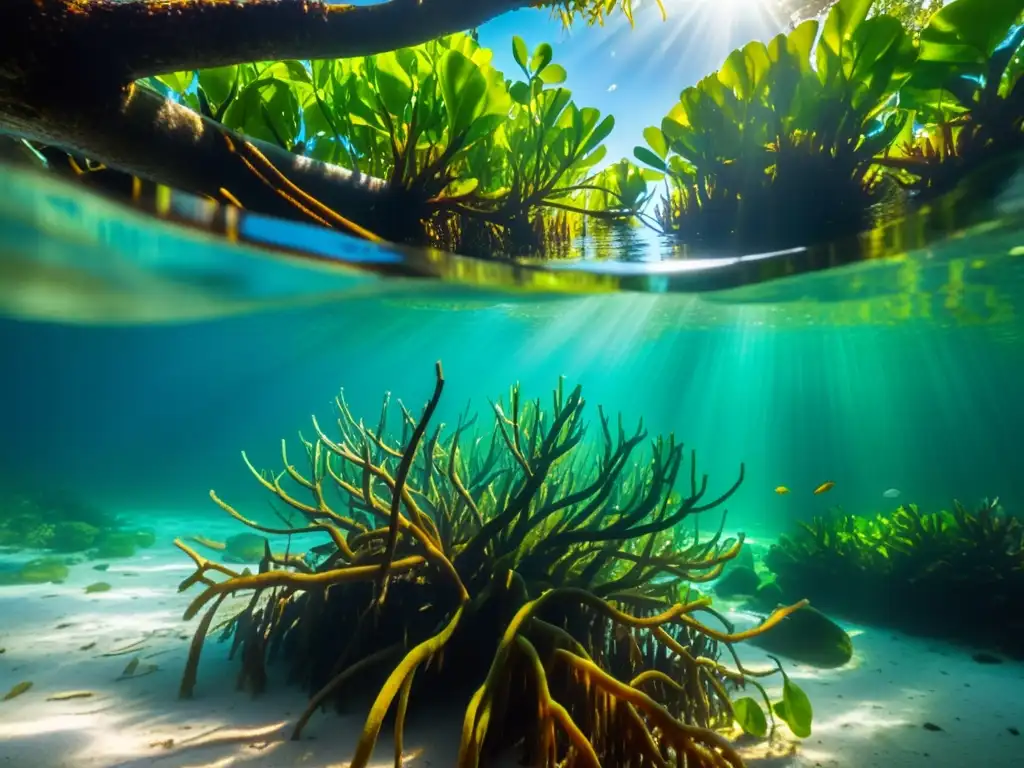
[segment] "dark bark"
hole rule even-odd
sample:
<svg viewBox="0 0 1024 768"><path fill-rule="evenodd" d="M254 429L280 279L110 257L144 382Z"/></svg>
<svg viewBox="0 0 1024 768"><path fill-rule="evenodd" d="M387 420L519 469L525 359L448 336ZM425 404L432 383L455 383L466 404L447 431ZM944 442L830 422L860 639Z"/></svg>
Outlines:
<svg viewBox="0 0 1024 768"><path fill-rule="evenodd" d="M526 5L528 0L393 0L370 6L331 6L303 0L166 0L159 2L96 0L0 0L0 130L77 152L119 170L180 189L225 200L224 189L251 210L298 219L309 218L253 173L236 150L242 138L192 111L130 82L154 74L262 60L333 58L376 54L472 27L506 11ZM419 212L417 201L377 180L292 154L263 142L251 142L296 186L369 230L402 238Z"/></svg>
<svg viewBox="0 0 1024 768"><path fill-rule="evenodd" d="M164 0L155 3L142 0L5 0L0 6L1 56L7 58L13 50L24 49L26 28L37 43L45 34L44 49L57 54L67 47L126 82L157 74L263 60L340 58L369 55L421 43L449 33L469 29L507 11L527 5L530 0L390 0L371 5L328 5L317 0Z"/></svg>

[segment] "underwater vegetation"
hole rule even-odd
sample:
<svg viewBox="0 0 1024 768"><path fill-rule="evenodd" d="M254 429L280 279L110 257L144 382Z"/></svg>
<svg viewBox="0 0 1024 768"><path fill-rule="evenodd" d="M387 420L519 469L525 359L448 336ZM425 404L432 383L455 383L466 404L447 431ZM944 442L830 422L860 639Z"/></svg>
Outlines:
<svg viewBox="0 0 1024 768"><path fill-rule="evenodd" d="M57 554L87 553L93 557L108 558L131 557L137 549L152 546L155 542L155 535L152 531L126 528L118 518L106 511L78 501L66 495L51 493L23 493L6 491L0 499L0 548L8 550L37 549ZM38 582L37 567L23 572L24 579ZM62 564L61 559L45 558L37 562Z"/></svg>
<svg viewBox="0 0 1024 768"><path fill-rule="evenodd" d="M914 505L903 505L891 514L860 516L840 513L801 524L798 532L782 537L765 556L764 563L774 574L782 596L798 593L809 598L817 607L853 619L990 647L1024 658L1024 526L994 501L986 501L973 513L954 501L952 511L924 512Z"/></svg>
<svg viewBox="0 0 1024 768"><path fill-rule="evenodd" d="M483 426L467 409L452 429L432 423L445 383L439 363L433 394L419 417L400 403L396 414L387 395L376 418L361 420L339 395L332 437L313 419L314 438L302 439L301 470L282 443L282 472L250 471L277 500L280 523L268 526L245 516L211 491L211 498L232 517L268 538L258 572L238 571L203 557L183 541L175 542L197 565L180 589L202 588L186 611L186 620L201 615L181 685L181 696L193 695L202 646L227 598L239 595L221 632L240 659L239 685L257 693L268 686L268 664L276 660L312 696L293 733L298 739L318 708L359 703L362 692L376 690L351 765L367 766L386 716L394 709L395 764L400 766L405 713L423 706L465 701L459 766L478 766L500 751L516 748L531 765L637 765L740 766L743 760L719 730L738 722L748 732L765 737L778 716L801 738L811 733L811 707L802 691L778 668L756 671L741 666L733 645L763 635L806 604L805 600L774 610L759 626L737 632L722 616L718 630L697 616L720 616L692 587L715 579L742 550L743 537L723 539L724 511L716 533L702 540L691 526L699 515L719 510L743 481L743 466L733 484L717 496L708 496L708 479L673 436L649 439L641 421L633 431L598 408L596 439L588 434L582 390L558 384L549 401L525 399L518 386L493 404L493 421ZM756 678L783 674L783 699L772 703ZM319 534L327 541L299 554L292 537ZM760 695L732 700L730 693L748 685Z"/></svg>
<svg viewBox="0 0 1024 768"><path fill-rule="evenodd" d="M685 90L659 127L645 129L646 146L636 147L635 157L665 176L667 191L657 214L663 228L689 243L735 250L773 249L819 243L861 232L888 208L902 202L918 203L953 188L970 173L1003 158L1009 176L1016 164L1009 162L1022 145L1024 89L1021 85L1024 0L954 0L932 16L915 41L914 27L884 13L871 13L886 8L874 0L839 0L821 24L812 18L766 44L755 41L733 52L718 71Z"/></svg>

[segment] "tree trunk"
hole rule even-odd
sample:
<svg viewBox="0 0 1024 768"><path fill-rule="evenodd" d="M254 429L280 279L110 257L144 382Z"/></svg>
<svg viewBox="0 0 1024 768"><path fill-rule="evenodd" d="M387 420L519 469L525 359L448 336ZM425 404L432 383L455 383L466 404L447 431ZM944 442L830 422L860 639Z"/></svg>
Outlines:
<svg viewBox="0 0 1024 768"><path fill-rule="evenodd" d="M132 83L135 79L162 73L263 60L331 58L368 55L416 44L470 27L525 4L528 0L393 0L370 6L330 6L309 0L176 0L116 2L112 0L0 0L0 130L77 152L106 165L158 183L222 200L234 198L253 211L303 220L311 218L295 202L296 194L282 195L282 181L272 169L257 174L238 149L244 141L240 136L176 103ZM354 222L383 236L404 237L419 214L417 202L379 180L292 154L276 146L249 140L289 182Z"/></svg>

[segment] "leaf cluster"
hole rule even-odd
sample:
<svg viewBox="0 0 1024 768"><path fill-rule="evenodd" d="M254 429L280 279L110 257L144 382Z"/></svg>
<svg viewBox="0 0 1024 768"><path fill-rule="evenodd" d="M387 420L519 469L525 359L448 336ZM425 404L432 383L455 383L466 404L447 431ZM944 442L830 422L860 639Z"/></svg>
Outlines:
<svg viewBox="0 0 1024 768"><path fill-rule="evenodd" d="M1024 651L1016 621L1007 622L1004 617L1024 606L1024 525L994 501L986 501L973 513L955 501L951 511L924 513L915 505L903 505L890 514L864 517L839 513L800 524L799 533L781 537L765 558L766 565L774 572L784 592L801 591L823 608L832 608L860 620L871 620L1002 645L1015 651Z"/></svg>
<svg viewBox="0 0 1024 768"><path fill-rule="evenodd" d="M595 176L592 169L605 158L604 141L614 128L614 119L593 108L576 106L565 83L566 69L554 62L551 45L542 42L531 53L522 38L513 39L513 52L522 77L509 80L491 64L493 54L468 35L457 34L410 48L355 59L269 62L160 76L159 82L189 106L243 134L275 143L286 149L388 181L425 227L420 233L388 233L395 239L425 239L450 227L452 217L511 232L513 239L528 237L532 225L543 212L566 212L629 218L647 199L638 187L639 171Z"/></svg>
<svg viewBox="0 0 1024 768"><path fill-rule="evenodd" d="M980 148L1004 150L1020 140L1022 107L1018 87L1021 32L1009 33L1024 7L1024 0L956 0L933 16L918 42L899 20L886 14L871 15L877 0L839 0L821 23L811 19L765 44L755 41L732 53L719 70L683 92L660 126L645 130L646 147L636 147L635 157L666 177L669 191L661 215L663 226L686 239L719 247L786 247L812 243L859 231L869 220L870 208L894 189L893 180L911 187L924 171L903 161L901 178L883 172L882 161L895 154L913 155L912 148L953 110L978 129L970 132L972 164L977 164Z"/></svg>

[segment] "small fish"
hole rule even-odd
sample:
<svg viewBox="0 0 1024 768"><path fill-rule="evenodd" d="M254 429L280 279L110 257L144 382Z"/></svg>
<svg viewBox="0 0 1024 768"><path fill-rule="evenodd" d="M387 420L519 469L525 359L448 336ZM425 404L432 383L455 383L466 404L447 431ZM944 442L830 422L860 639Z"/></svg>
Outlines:
<svg viewBox="0 0 1024 768"><path fill-rule="evenodd" d="M882 494L884 498L889 499L895 499L900 497L901 491L895 488L890 488Z"/></svg>
<svg viewBox="0 0 1024 768"><path fill-rule="evenodd" d="M11 700L21 695L33 687L33 683L29 681L23 681L13 686L3 698L2 700L5 701Z"/></svg>
<svg viewBox="0 0 1024 768"><path fill-rule="evenodd" d="M788 487L780 485L774 489L774 492L779 495L785 495L790 493L790 489Z"/></svg>
<svg viewBox="0 0 1024 768"><path fill-rule="evenodd" d="M109 591L111 588L111 584L104 582L96 582L85 587L85 594L91 594Z"/></svg>
<svg viewBox="0 0 1024 768"><path fill-rule="evenodd" d="M817 495L824 493L832 489L835 485L835 481L827 481L816 488L813 492L816 496Z"/></svg>

